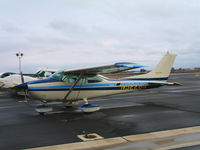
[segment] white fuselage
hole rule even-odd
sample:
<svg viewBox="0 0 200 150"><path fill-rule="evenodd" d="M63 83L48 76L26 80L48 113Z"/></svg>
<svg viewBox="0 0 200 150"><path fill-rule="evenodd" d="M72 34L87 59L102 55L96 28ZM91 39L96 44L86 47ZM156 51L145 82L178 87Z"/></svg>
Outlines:
<svg viewBox="0 0 200 150"><path fill-rule="evenodd" d="M111 95L115 94L126 93L134 90L158 87L164 85L170 85L167 81L172 67L176 56L177 55L167 52L155 68L150 72L146 74L130 76L126 78L120 79L109 79L103 76L97 74L106 70L107 69L119 69L120 66L127 67L131 65L129 64L119 63L118 65L114 64L115 65L107 65L82 69L67 70L59 71L50 76L49 78L41 80L29 82L25 85L21 86L27 89L30 96L34 98L39 99L43 101L71 101L75 100L99 97Z"/></svg>
<svg viewBox="0 0 200 150"><path fill-rule="evenodd" d="M126 93L131 91L140 89L149 88L149 84L148 81L136 81L132 80L114 79L108 79L102 77L102 76L98 76L103 80L100 82L92 83L88 83L87 79L85 83L81 84L78 83L73 90L69 95L66 100L70 101L75 100L77 100L85 98L92 98L105 96L117 94ZM31 97L42 100L49 101L62 101L72 86L68 81L64 82L53 82L49 81L49 82L45 81L44 83L39 82L41 83L28 84L28 92Z"/></svg>

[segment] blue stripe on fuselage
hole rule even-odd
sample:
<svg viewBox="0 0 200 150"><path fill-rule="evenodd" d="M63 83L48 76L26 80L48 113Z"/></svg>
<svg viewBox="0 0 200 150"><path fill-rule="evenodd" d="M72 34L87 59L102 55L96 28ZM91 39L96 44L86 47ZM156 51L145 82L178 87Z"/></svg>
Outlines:
<svg viewBox="0 0 200 150"><path fill-rule="evenodd" d="M27 88L31 90L34 89L61 89L65 88L63 89L70 88L73 86L71 85L63 85L61 86L52 86L38 87L29 87ZM102 86L106 87L110 86L114 86L117 84L115 83L110 83L106 84L95 84L81 85L76 85L75 88L79 88L82 87L80 88L91 87L102 87Z"/></svg>
<svg viewBox="0 0 200 150"><path fill-rule="evenodd" d="M117 87L102 87L88 88L74 88L73 91L86 90L121 90L121 86ZM55 88L50 89L52 88L48 88L46 89L27 89L30 91L66 91L70 89L71 88L61 88L53 89Z"/></svg>

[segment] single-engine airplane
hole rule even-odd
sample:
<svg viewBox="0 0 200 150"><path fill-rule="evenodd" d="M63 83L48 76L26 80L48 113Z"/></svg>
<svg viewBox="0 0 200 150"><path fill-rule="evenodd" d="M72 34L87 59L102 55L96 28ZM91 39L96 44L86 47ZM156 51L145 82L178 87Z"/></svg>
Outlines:
<svg viewBox="0 0 200 150"><path fill-rule="evenodd" d="M35 77L45 77L45 71L41 70L43 69L38 69L40 70L37 70L37 72L33 74L29 73L25 73L21 74L24 76ZM19 73L11 72L3 72L5 73L0 73L0 79L3 78L8 77L8 76L17 74Z"/></svg>
<svg viewBox="0 0 200 150"><path fill-rule="evenodd" d="M49 71L46 69L40 69L34 74L29 74L25 73L27 74L22 73L24 74L20 74L9 72L3 73L0 79L0 90L3 91L7 91L12 94L24 95L24 90L22 90L22 91L15 88L13 87L17 87L16 86L25 82L28 82L41 79L44 78L45 78L45 73ZM50 71L53 72L55 73L55 71Z"/></svg>
<svg viewBox="0 0 200 150"><path fill-rule="evenodd" d="M73 102L79 100L83 100L85 104L80 108L85 112L92 112L100 110L100 106L93 104L89 104L87 99L124 93L131 92L135 90L142 89L146 89L159 87L165 85L178 85L178 83L167 82L168 78L176 56L177 55L167 52L156 67L150 72L145 74L132 76L127 77L118 79L110 79L99 74L102 73L111 73L124 71L137 68L144 67L144 66L133 63L116 63L111 65L107 65L80 69L68 70L59 71L50 76L49 78L25 83L16 87L26 89L29 97L41 100L45 104L36 108L36 111L42 114L46 112L52 111L52 107L47 105L48 102L57 101L61 101L66 106L73 104Z"/></svg>

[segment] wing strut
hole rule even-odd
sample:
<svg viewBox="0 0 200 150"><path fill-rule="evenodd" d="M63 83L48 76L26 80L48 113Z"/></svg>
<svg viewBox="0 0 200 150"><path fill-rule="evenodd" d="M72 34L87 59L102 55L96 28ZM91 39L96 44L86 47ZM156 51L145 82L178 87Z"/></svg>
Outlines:
<svg viewBox="0 0 200 150"><path fill-rule="evenodd" d="M69 90L65 97L64 97L63 101L66 101L67 98L73 90L77 84L80 80L83 75L83 72L81 72L81 73L73 85Z"/></svg>

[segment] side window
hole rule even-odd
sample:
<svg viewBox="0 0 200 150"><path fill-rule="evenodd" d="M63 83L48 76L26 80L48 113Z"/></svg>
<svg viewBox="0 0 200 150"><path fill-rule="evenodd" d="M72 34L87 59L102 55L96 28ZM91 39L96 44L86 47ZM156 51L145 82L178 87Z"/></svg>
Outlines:
<svg viewBox="0 0 200 150"><path fill-rule="evenodd" d="M102 79L98 77L88 77L88 83L91 83L102 82Z"/></svg>
<svg viewBox="0 0 200 150"><path fill-rule="evenodd" d="M79 82L81 84L87 83L86 82L86 77L82 77Z"/></svg>
<svg viewBox="0 0 200 150"><path fill-rule="evenodd" d="M69 83L73 84L74 83L75 83L78 78L78 76L76 75L72 76L70 76L69 79ZM79 80L79 82L77 83L82 84L86 83L86 79L87 78L83 77Z"/></svg>
<svg viewBox="0 0 200 150"><path fill-rule="evenodd" d="M70 76L69 79L69 83L75 83L76 79L77 81L78 76Z"/></svg>

